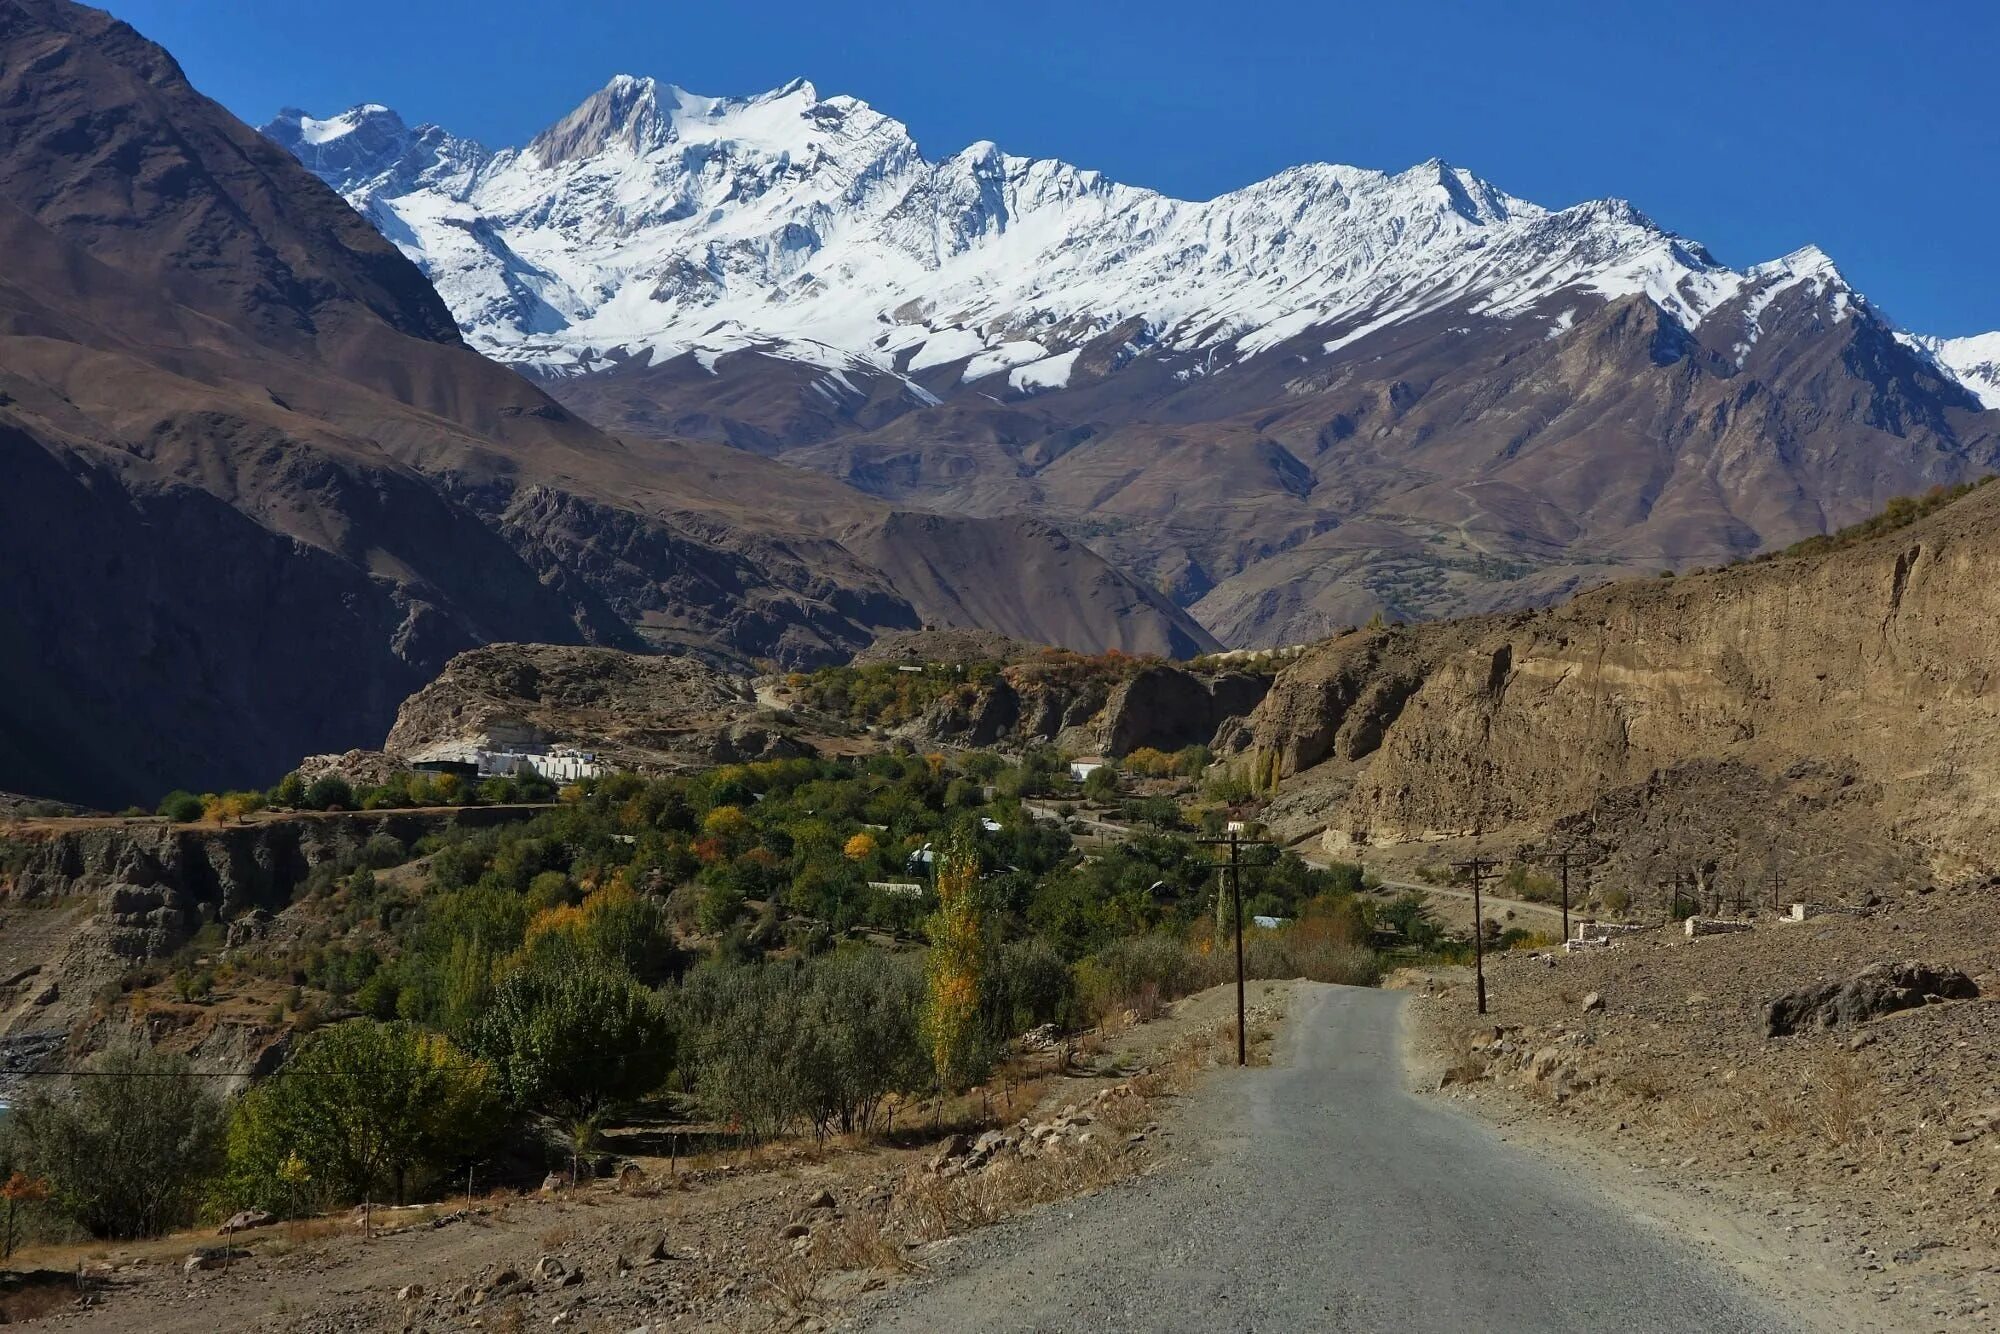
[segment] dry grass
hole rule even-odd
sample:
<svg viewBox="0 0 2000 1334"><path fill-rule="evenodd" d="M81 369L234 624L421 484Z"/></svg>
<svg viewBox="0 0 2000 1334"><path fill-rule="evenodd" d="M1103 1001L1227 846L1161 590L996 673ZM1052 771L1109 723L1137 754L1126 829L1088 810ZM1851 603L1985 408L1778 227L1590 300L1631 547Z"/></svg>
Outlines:
<svg viewBox="0 0 2000 1334"><path fill-rule="evenodd" d="M1881 1089L1850 1055L1839 1053L1822 1058L1818 1075L1809 1086L1810 1101L1807 1119L1812 1130L1833 1145L1846 1146L1862 1138L1872 1114L1881 1101Z"/></svg>

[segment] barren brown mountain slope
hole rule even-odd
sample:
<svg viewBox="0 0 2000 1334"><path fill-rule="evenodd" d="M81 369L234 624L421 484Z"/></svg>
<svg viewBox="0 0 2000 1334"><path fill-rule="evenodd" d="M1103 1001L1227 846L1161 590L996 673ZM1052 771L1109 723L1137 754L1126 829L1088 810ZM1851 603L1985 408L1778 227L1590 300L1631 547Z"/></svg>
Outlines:
<svg viewBox="0 0 2000 1334"><path fill-rule="evenodd" d="M1978 476L2000 459L1996 417L1896 338L1894 328L1837 280L1756 298L1758 334L1744 343L1749 300L1714 313L1693 332L1645 295L1609 300L1567 290L1509 321L1457 306L1383 328L1318 328L1251 358L1196 363L1129 352L1135 330L1121 327L1083 348L1067 387L1031 394L960 385L955 364L916 375L943 402L915 405L886 377L843 414L808 393L796 367L752 351L729 354L705 371L688 358L573 378L550 386L571 407L617 428L683 431L799 462L896 501L987 515L1027 513L1043 517L1164 590L1230 644L1291 644L1384 614L1413 620L1547 603L1611 576L1722 562L1860 520L1895 495Z"/></svg>
<svg viewBox="0 0 2000 1334"><path fill-rule="evenodd" d="M1375 843L1548 826L1656 774L1703 761L1731 766L1769 781L1830 781L1855 799L1847 819L1922 848L1941 872L1992 865L1991 832L2000 809L1995 667L2000 660L2000 598L1990 574L2000 546L2000 487L1984 487L1918 523L1825 555L1780 558L1677 579L1648 579L1608 586L1546 611L1405 629L1359 631L1318 647L1283 672L1263 705L1229 742L1240 751L1276 752L1284 772L1339 780L1329 819L1334 839ZM1771 811L1778 816L1802 794L1773 791Z"/></svg>
<svg viewBox="0 0 2000 1334"><path fill-rule="evenodd" d="M291 157L194 90L169 55L108 15L60 0L0 0L0 404L0 567L19 574L0 587L0 786L109 804L151 799L166 787L261 783L302 755L378 739L400 701L464 648L498 639L689 648L714 656L808 662L842 657L878 631L973 615L952 578L991 576L938 558L913 596L854 551L899 521L887 506L843 486L719 446L614 440L467 346L421 273ZM935 545L1076 579L1050 603L1065 609L1046 636L1026 603L1003 629L1103 646L1207 641L1189 619L1049 532L963 517L944 521Z"/></svg>

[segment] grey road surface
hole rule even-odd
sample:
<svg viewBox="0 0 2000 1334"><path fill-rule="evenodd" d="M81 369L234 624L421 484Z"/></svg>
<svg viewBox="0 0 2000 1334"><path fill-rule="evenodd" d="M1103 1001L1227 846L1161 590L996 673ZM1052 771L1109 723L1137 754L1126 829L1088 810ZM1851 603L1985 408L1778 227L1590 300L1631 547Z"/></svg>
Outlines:
<svg viewBox="0 0 2000 1334"><path fill-rule="evenodd" d="M1179 1115L1183 1164L1073 1204L1050 1207L968 1239L925 1283L901 1290L861 1317L865 1328L883 1331L1507 1331L1755 1331L1759 1334L1803 1328L1697 1257L1660 1224L1630 1217L1587 1179L1503 1142L1487 1126L1440 1102L1408 1093L1401 1070L1403 993L1301 984L1272 1066L1207 1079Z"/></svg>

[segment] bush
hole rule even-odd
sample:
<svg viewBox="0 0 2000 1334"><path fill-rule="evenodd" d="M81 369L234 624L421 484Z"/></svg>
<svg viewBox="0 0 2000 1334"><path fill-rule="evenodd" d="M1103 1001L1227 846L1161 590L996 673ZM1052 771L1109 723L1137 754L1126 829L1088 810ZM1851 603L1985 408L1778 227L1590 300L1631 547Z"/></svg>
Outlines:
<svg viewBox="0 0 2000 1334"><path fill-rule="evenodd" d="M365 864L371 868L384 869L399 865L409 860L409 851L402 841L384 832L377 832L368 839L362 850L362 857Z"/></svg>
<svg viewBox="0 0 2000 1334"><path fill-rule="evenodd" d="M510 1102L517 1108L556 1115L573 1128L594 1124L613 1108L655 1091L672 1064L675 1043L671 1022L658 996L619 969L582 959L523 969L502 980L475 1029L474 1047L495 1064Z"/></svg>
<svg viewBox="0 0 2000 1334"><path fill-rule="evenodd" d="M885 1096L930 1086L932 1065L922 1038L923 979L912 958L859 950L835 953L803 964L782 962L759 965L708 964L691 973L676 998L683 1039L696 1058L687 1067L709 1114L761 1136L809 1125L818 1133L868 1131Z"/></svg>
<svg viewBox="0 0 2000 1334"><path fill-rule="evenodd" d="M224 1109L205 1082L192 1074L186 1059L137 1046L104 1052L93 1058L67 1098L39 1090L12 1110L7 1136L28 1173L48 1180L55 1206L93 1236L123 1240L156 1236L192 1224L223 1156Z"/></svg>
<svg viewBox="0 0 2000 1334"><path fill-rule="evenodd" d="M192 823L202 819L204 807L200 797L184 790L177 790L166 795L157 808L158 814L176 823Z"/></svg>
<svg viewBox="0 0 2000 1334"><path fill-rule="evenodd" d="M314 810L353 809L356 804L352 787L346 778L337 773L327 773L315 779L305 790L303 803L305 807Z"/></svg>
<svg viewBox="0 0 2000 1334"><path fill-rule="evenodd" d="M496 1080L492 1066L472 1058L441 1035L410 1024L355 1019L320 1029L303 1038L283 1069L239 1100L229 1130L229 1175L223 1192L228 1205L296 1213L305 1202L349 1202L369 1198L381 1187L392 1186L400 1204L409 1185L421 1185L488 1140L500 1122Z"/></svg>

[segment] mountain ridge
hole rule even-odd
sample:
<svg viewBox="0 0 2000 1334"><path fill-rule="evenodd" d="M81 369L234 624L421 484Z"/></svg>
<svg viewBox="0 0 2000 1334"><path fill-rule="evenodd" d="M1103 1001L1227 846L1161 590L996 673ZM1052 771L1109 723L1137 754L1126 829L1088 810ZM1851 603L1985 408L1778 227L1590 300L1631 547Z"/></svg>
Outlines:
<svg viewBox="0 0 2000 1334"><path fill-rule="evenodd" d="M495 150L369 112L382 152L354 161L308 116L271 126L427 270L477 346L533 375L582 417L627 435L710 440L826 473L898 506L1000 518L1028 513L1075 537L1236 645L1295 644L1371 618L1434 618L1544 602L1606 578L1725 562L1861 520L1895 495L1968 480L2000 465L2000 427L1979 396L1977 347L1909 335L1854 289L1817 246L1737 270L1618 199L1547 210L1437 159L1397 173L1311 163L1206 201L1178 201L1057 161L1010 157L988 142L927 160L901 124L852 98L822 98L803 81L744 100L708 98L622 75L525 149Z"/></svg>

